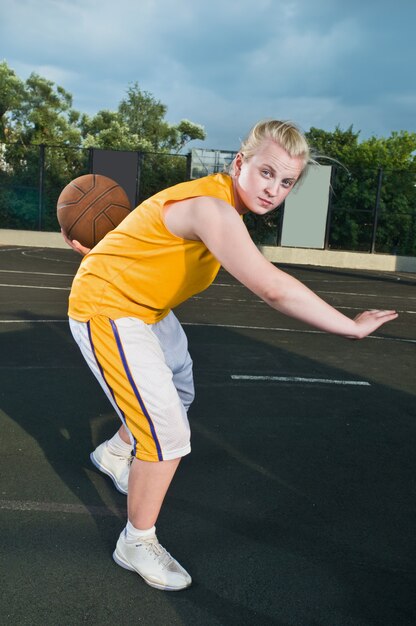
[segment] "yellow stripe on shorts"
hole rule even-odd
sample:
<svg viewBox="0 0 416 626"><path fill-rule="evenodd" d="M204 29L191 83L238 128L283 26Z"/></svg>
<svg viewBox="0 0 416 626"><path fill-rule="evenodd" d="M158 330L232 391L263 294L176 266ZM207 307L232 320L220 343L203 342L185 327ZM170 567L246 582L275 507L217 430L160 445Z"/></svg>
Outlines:
<svg viewBox="0 0 416 626"><path fill-rule="evenodd" d="M108 386L116 404L123 415L127 426L135 440L134 453L137 458L148 461L163 461L163 456L154 426L129 367L118 330L114 321L104 316L95 316L88 323L88 328L91 345L98 365L105 381Z"/></svg>

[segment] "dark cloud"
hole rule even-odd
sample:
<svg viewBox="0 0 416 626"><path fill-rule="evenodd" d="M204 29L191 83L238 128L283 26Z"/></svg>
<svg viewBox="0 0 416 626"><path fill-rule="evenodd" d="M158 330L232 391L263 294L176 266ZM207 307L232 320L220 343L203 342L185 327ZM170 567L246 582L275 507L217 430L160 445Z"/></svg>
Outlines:
<svg viewBox="0 0 416 626"><path fill-rule="evenodd" d="M415 53L414 29L416 10L413 0L348 0L255 0L195 2L191 0L145 0L135 3L125 0L21 0L3 5L0 26L3 57L23 79L33 70L60 84L73 94L75 108L92 114L102 108L116 109L129 84L136 81L168 106L168 118L174 123L186 117L205 126L208 134L207 147L233 149L250 126L259 118L276 116L297 121L305 130L312 125L332 130L337 124L346 127L352 124L365 135L388 135L394 129L416 130L414 111L416 92L413 64Z"/></svg>

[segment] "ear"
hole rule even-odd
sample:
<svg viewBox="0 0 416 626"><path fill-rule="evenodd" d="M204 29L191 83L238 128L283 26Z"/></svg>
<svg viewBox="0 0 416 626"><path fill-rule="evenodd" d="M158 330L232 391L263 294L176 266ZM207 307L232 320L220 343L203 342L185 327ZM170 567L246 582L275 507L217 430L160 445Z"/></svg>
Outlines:
<svg viewBox="0 0 416 626"><path fill-rule="evenodd" d="M234 160L234 171L235 175L238 175L240 173L242 165L244 161L244 157L242 153L240 152L238 152Z"/></svg>

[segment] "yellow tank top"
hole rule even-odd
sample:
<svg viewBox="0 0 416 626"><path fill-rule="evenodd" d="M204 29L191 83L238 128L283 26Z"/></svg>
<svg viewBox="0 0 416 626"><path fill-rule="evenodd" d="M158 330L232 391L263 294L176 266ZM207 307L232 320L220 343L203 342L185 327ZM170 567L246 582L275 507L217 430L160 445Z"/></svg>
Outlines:
<svg viewBox="0 0 416 626"><path fill-rule="evenodd" d="M183 239L170 233L164 224L162 211L165 203L201 196L209 196L221 199L235 207L232 180L227 174L217 174L180 184L162 191L143 202L127 216L119 226L105 236L82 261L73 283L69 299L69 317L79 321L87 321L96 315L104 315L112 319L123 317L137 317L150 324L161 320L175 307L193 295L205 289L211 284L218 272L220 264L202 242Z"/></svg>

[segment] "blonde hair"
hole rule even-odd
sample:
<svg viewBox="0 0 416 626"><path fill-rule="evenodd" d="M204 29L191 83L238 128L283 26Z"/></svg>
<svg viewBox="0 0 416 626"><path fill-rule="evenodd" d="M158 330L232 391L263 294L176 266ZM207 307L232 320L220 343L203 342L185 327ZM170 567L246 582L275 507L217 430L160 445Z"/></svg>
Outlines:
<svg viewBox="0 0 416 626"><path fill-rule="evenodd" d="M290 157L301 157L305 163L297 182L303 177L309 163L314 163L308 143L304 135L296 125L290 121L268 120L264 120L258 122L250 131L247 137L242 141L239 152L247 159L253 156L257 151L265 140L269 139L275 142L279 145L288 153ZM231 167L231 173L234 169L234 160Z"/></svg>

